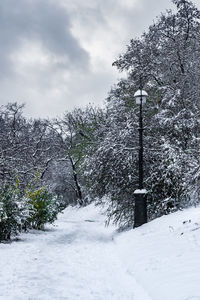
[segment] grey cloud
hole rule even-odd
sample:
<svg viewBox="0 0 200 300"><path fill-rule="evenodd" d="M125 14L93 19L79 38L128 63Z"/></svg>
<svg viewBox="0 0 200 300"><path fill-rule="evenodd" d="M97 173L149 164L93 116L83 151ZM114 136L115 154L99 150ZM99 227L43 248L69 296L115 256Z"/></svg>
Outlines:
<svg viewBox="0 0 200 300"><path fill-rule="evenodd" d="M89 55L80 45L78 41L73 37L70 31L70 18L66 11L54 2L46 0L17 0L19 1L11 0L7 0L5 1L0 1L0 74L5 76L12 68L9 59L10 54L19 47L23 39L29 40L34 39L39 40L46 49L53 54L64 58L64 67L68 67L87 68L89 64Z"/></svg>
<svg viewBox="0 0 200 300"><path fill-rule="evenodd" d="M111 87L121 75L116 69L111 67L112 63L120 53L126 51L125 45L129 44L130 39L141 35L160 13L173 6L170 0L114 0L0 0L0 104L4 104L10 101L27 102L26 113L30 116L54 116L59 115L66 110L71 110L75 106L85 105L89 102L102 103ZM23 59L21 50L26 51L32 51L34 58L29 55ZM46 59L43 55L43 49L48 54ZM86 47L87 51L82 48L81 43ZM40 42L34 47L34 41ZM41 45L42 43L42 55L40 59ZM48 62L52 53L52 62ZM193 0L198 4L200 0ZM73 23L73 32L70 28Z"/></svg>
<svg viewBox="0 0 200 300"><path fill-rule="evenodd" d="M139 37L143 32L147 30L150 25L152 25L153 21L158 16L166 11L166 9L169 9L173 7L172 1L170 0L159 1L157 0L138 0L138 7L135 8L134 11L130 10L126 15L129 34L130 33L132 32L132 38Z"/></svg>

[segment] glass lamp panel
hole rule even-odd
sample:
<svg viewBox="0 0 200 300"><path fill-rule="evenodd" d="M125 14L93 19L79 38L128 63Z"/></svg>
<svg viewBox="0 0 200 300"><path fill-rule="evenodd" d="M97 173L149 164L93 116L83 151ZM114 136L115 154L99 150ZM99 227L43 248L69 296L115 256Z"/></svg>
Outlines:
<svg viewBox="0 0 200 300"><path fill-rule="evenodd" d="M134 96L136 99L136 104L141 104L141 97L142 99L142 104L145 104L146 103L146 99L148 95L146 91L142 90L137 90L134 95Z"/></svg>
<svg viewBox="0 0 200 300"><path fill-rule="evenodd" d="M136 104L140 104L141 102L141 96L137 96L136 99ZM146 102L146 96L142 96L142 104L145 104Z"/></svg>

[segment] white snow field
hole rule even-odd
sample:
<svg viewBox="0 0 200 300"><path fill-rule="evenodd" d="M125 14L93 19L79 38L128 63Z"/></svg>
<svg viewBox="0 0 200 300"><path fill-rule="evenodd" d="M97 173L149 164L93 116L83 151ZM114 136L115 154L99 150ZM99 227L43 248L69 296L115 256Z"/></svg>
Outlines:
<svg viewBox="0 0 200 300"><path fill-rule="evenodd" d="M54 226L48 226L45 232L32 231L27 234L20 235L19 240L8 244L0 244L0 299L27 300L69 299L94 300L200 300L200 208L193 208L162 217L136 229L121 233L117 232L115 226L105 227L104 223L105 217L100 213L100 209L93 205L80 209L69 207L60 216Z"/></svg>

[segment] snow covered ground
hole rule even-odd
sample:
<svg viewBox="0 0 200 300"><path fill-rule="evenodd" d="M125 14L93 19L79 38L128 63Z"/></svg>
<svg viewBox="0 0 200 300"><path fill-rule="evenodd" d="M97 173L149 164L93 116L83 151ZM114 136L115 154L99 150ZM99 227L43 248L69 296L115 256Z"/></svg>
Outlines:
<svg viewBox="0 0 200 300"><path fill-rule="evenodd" d="M158 219L139 228L119 234L113 226L104 228L104 216L99 213L99 209L91 205L82 209L68 207L53 226L48 226L47 231L43 232L33 231L27 234L22 234L18 240L10 244L0 244L0 299L27 300L69 299L98 300L200 300L200 208L193 208Z"/></svg>

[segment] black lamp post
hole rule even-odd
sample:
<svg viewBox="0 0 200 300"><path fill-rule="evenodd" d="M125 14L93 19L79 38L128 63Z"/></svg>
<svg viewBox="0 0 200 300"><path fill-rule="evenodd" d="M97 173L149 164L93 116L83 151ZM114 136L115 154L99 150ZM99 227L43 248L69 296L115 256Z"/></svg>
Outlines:
<svg viewBox="0 0 200 300"><path fill-rule="evenodd" d="M140 89L134 94L134 96L136 100L136 104L140 104L139 121L139 129L138 127L139 133L139 180L138 189L134 191L135 199L135 206L134 223L134 227L137 227L142 225L147 222L147 208L146 195L147 191L144 189L143 184L143 129L143 124L142 105L146 103L146 99L148 95L145 91Z"/></svg>

